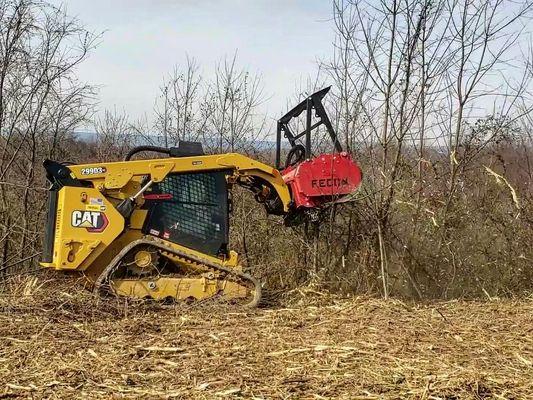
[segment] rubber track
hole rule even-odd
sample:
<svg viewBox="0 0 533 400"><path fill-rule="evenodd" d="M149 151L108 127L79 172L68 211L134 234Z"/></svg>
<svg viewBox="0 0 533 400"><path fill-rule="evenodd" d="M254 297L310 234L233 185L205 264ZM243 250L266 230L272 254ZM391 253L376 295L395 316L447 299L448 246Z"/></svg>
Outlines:
<svg viewBox="0 0 533 400"><path fill-rule="evenodd" d="M215 269L251 282L254 286L254 292L252 301L244 305L248 308L256 308L261 299L261 286L258 280L248 274L225 267L221 265L181 251L171 248L158 239L147 236L141 239L136 240L130 243L121 250L113 259L99 276L95 282L93 292L98 294L103 284L110 275L118 266L120 262L129 251L135 247L142 244L149 245L199 264Z"/></svg>

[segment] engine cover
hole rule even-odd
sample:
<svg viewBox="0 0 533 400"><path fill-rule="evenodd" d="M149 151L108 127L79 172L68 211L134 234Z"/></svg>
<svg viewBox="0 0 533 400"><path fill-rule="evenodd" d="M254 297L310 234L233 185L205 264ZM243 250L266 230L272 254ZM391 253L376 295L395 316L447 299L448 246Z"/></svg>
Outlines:
<svg viewBox="0 0 533 400"><path fill-rule="evenodd" d="M324 154L285 169L282 174L284 180L291 190L295 208L311 208L318 207L325 203L340 199L344 196L353 193L361 183L362 175L360 168L352 159L349 154L345 152L331 154Z"/></svg>

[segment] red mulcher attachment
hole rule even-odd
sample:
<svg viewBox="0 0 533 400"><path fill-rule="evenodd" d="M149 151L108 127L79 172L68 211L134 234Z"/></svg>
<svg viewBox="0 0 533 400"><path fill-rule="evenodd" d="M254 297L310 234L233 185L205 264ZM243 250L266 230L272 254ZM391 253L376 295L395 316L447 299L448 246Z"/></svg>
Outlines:
<svg viewBox="0 0 533 400"><path fill-rule="evenodd" d="M353 193L361 183L362 177L360 168L347 152L343 151L322 103L322 98L329 92L330 86L313 94L291 110L278 121L277 128L276 167L280 170L281 142L282 135L287 138L291 146L285 163L285 167L281 172L284 180L290 188L292 193L294 210L310 214L313 220L317 221L316 210L327 204L350 200L349 195ZM313 157L311 151L311 131L324 124L333 142L334 152ZM306 110L306 127L304 131L295 135L289 127L289 122ZM305 136L305 146L296 141ZM312 124L313 109L318 121Z"/></svg>
<svg viewBox="0 0 533 400"><path fill-rule="evenodd" d="M327 203L335 201L342 201L342 197L353 193L361 182L362 178L360 169L356 163L352 160L349 154L345 152L331 154L324 154L310 160L306 160L296 165L286 168L282 173L283 178L290 188L293 196L294 205L297 209L303 207L310 208L315 208Z"/></svg>

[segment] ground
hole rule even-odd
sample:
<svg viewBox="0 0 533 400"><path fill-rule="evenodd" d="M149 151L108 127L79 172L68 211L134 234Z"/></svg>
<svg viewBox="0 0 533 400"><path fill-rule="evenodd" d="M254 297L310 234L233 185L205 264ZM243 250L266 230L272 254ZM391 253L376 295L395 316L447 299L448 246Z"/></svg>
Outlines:
<svg viewBox="0 0 533 400"><path fill-rule="evenodd" d="M50 289L55 283L31 281L15 292L0 294L0 398L149 398L204 399L222 398L289 399L488 399L533 399L533 300L495 300L483 302L456 301L421 304L356 297L345 300L308 291L285 306L277 305L249 311L221 306L183 306L142 303L134 304L95 298L74 288Z"/></svg>

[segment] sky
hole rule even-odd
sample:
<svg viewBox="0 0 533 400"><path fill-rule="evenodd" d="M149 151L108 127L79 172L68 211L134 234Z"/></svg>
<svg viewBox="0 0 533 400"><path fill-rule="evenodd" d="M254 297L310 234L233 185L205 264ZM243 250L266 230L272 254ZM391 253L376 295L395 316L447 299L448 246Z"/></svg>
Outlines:
<svg viewBox="0 0 533 400"><path fill-rule="evenodd" d="M285 109L287 98L294 94L299 83L317 72L317 59L331 55L333 36L331 17L331 2L327 0L83 0L52 1L52 5L65 5L68 15L76 17L92 32L104 32L100 44L79 68L78 75L81 80L99 86L99 108L125 111L132 120L146 115L150 118L161 83L174 67L185 64L186 56L194 57L199 63L203 76L210 78L217 62L225 56L231 56L237 51L239 65L262 77L265 93L269 99L263 106L263 111L273 118L278 118Z"/></svg>

